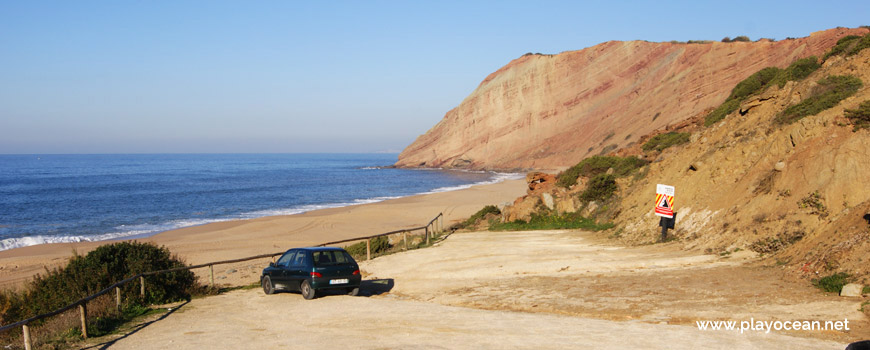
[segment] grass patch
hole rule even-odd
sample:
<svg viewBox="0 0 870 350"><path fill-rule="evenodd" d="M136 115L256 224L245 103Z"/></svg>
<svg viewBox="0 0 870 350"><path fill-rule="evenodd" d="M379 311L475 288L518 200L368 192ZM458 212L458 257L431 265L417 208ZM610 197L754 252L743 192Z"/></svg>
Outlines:
<svg viewBox="0 0 870 350"><path fill-rule="evenodd" d="M600 224L591 219L583 217L579 213L553 214L543 214L537 213L532 215L529 221L521 220L505 223L493 223L488 230L493 231L515 231L538 230L561 229L579 229L595 231L608 229L615 226L611 223Z"/></svg>
<svg viewBox="0 0 870 350"><path fill-rule="evenodd" d="M851 277L849 274L842 272L826 276L812 281L813 285L822 290L826 292L839 293L844 285L848 284Z"/></svg>
<svg viewBox="0 0 870 350"><path fill-rule="evenodd" d="M819 85L815 87L808 98L798 103L787 108L775 117L775 122L779 124L790 124L807 116L814 115L820 112L836 106L839 102L853 95L863 86L863 82L859 78L852 76L830 76L818 81Z"/></svg>
<svg viewBox="0 0 870 350"><path fill-rule="evenodd" d="M870 128L870 100L862 102L857 109L849 109L845 110L844 114L850 121L854 126L853 130L855 131L866 128Z"/></svg>
<svg viewBox="0 0 870 350"><path fill-rule="evenodd" d="M594 156L585 159L579 163L557 175L557 185L564 188L576 185L577 179L581 176L590 177L605 173L611 168L613 168L615 177L622 177L631 174L648 163L647 161L635 157L599 156Z"/></svg>
<svg viewBox="0 0 870 350"><path fill-rule="evenodd" d="M645 143L641 148L645 151L650 151L652 150L661 151L675 145L683 144L689 142L690 138L690 133L668 132L669 133L660 134L655 136Z"/></svg>
<svg viewBox="0 0 870 350"><path fill-rule="evenodd" d="M496 206L492 205L487 205L467 219L461 224L461 228L464 228L476 226L477 223L485 218L487 215L492 214L497 215L501 215L501 211Z"/></svg>

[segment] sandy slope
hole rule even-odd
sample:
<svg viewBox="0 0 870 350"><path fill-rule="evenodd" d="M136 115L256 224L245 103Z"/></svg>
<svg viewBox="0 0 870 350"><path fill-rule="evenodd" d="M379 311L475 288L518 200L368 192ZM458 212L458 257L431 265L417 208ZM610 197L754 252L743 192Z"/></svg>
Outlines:
<svg viewBox="0 0 870 350"><path fill-rule="evenodd" d="M97 339L96 348L118 349L283 348L287 349L332 346L360 349L430 348L434 349L571 348L687 349L692 348L731 349L737 348L842 349L846 342L869 336L866 317L856 311L860 300L825 296L804 285L780 281L774 268L747 267L748 255L725 258L680 252L670 245L623 248L602 244L589 233L547 231L522 233L457 233L434 248L407 252L364 262L366 298L329 295L307 302L294 292L267 296L259 290L242 290L194 301L180 307L161 320L145 324L119 339ZM699 331L694 320L742 319L751 317L760 320L850 320L852 332L771 332Z"/></svg>

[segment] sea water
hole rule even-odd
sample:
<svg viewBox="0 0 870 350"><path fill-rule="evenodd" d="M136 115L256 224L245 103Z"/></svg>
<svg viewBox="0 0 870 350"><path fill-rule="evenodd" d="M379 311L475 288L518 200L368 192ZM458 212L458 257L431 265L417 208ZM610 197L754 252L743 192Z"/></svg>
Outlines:
<svg viewBox="0 0 870 350"><path fill-rule="evenodd" d="M132 155L0 155L0 250L45 243L104 240L145 236L173 229L221 221L293 214L319 209L369 203L411 195L467 188L474 184L494 183L517 175L486 172L400 169L385 167L396 162L397 154L136 154Z"/></svg>

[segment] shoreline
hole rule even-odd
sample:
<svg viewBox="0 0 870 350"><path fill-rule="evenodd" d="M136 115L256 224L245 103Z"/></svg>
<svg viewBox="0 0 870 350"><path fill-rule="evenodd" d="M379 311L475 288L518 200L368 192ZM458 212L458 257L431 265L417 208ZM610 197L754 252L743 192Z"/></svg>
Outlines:
<svg viewBox="0 0 870 350"><path fill-rule="evenodd" d="M321 209L290 215L267 216L256 218L215 222L165 231L143 238L125 238L113 240L42 244L16 248L0 251L0 287L7 288L20 286L32 276L63 265L75 253L82 255L103 244L133 240L165 246L189 264L198 264L214 261L237 258L285 250L294 247L314 245L324 242L347 239L418 226L429 221L440 212L445 214L445 226L467 217L486 205L510 202L526 193L525 180L505 180L497 183L474 185L468 188L449 191L420 194L370 203Z"/></svg>
<svg viewBox="0 0 870 350"><path fill-rule="evenodd" d="M197 218L196 217L167 219L163 222L115 226L116 231L111 231L78 235L64 235L58 236L38 234L30 236L14 237L0 239L0 252L32 246L50 244L84 243L91 242L106 242L145 239L166 232L216 223L243 220L251 220L267 217L296 215L318 210L338 208L376 203L399 198L461 190L480 185L496 184L505 181L522 178L524 175L516 173L489 171L482 171L478 173L489 173L489 179L466 184L433 188L416 193L358 198L329 202L309 204L303 204L287 207L278 207L221 216ZM428 168L417 168L422 171L441 171L478 172L474 171Z"/></svg>

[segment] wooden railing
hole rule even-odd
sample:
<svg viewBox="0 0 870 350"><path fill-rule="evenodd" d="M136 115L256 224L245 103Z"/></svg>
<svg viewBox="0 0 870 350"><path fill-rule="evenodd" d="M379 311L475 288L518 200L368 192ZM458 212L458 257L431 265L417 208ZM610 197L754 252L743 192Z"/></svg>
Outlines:
<svg viewBox="0 0 870 350"><path fill-rule="evenodd" d="M121 286L139 279L140 287L140 295L145 297L145 277L165 273L184 270L189 270L208 267L210 284L214 287L214 266L274 257L282 254L286 251L281 251L276 253L264 254L242 258L212 262L196 265L142 273L117 282L94 294L90 295L62 308L17 322L0 327L0 334L16 327L22 327L25 350L31 350L32 343L29 324L33 322L54 316L78 307L80 315L82 337L87 339L87 303L114 290L116 305L120 311L121 305ZM370 236L348 239L320 244L316 246L330 246L344 243L366 240L366 260L371 260L371 240L374 238L403 233L404 248L407 249L407 234L416 231L424 231L426 243L429 244L432 236L436 233L444 231L443 212L438 215L424 226L393 231Z"/></svg>

